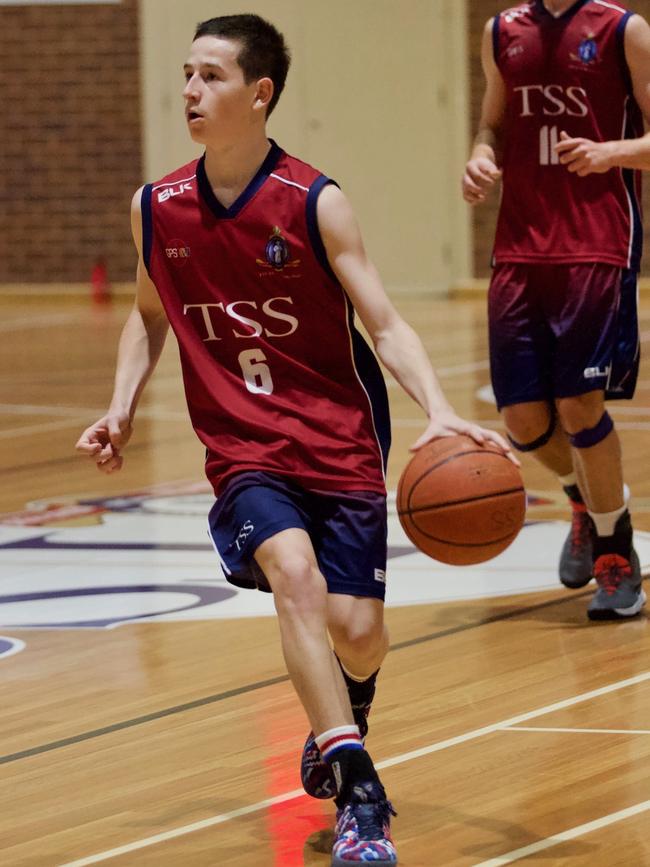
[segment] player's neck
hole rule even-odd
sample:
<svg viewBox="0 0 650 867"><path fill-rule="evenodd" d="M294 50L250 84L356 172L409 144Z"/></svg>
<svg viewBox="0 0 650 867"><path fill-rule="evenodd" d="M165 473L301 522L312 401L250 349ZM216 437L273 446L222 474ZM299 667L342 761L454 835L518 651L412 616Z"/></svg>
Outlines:
<svg viewBox="0 0 650 867"><path fill-rule="evenodd" d="M264 161L271 147L265 132L263 131L248 141L235 143L220 147L206 146L205 167L206 175L218 200L227 208L234 202L248 185Z"/></svg>
<svg viewBox="0 0 650 867"><path fill-rule="evenodd" d="M571 8L579 0L542 0L543 4L548 12L554 17L559 17Z"/></svg>

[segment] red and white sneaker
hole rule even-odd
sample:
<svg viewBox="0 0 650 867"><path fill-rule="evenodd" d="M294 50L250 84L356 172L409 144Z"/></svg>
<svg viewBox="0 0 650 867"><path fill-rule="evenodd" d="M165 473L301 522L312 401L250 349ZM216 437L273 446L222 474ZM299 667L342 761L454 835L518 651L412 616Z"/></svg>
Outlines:
<svg viewBox="0 0 650 867"><path fill-rule="evenodd" d="M392 867L397 864L397 856L390 830L390 818L396 815L391 803L387 800L382 786L375 781L353 786L351 797L338 812L332 856L331 867L350 867L350 865L371 864L377 867Z"/></svg>

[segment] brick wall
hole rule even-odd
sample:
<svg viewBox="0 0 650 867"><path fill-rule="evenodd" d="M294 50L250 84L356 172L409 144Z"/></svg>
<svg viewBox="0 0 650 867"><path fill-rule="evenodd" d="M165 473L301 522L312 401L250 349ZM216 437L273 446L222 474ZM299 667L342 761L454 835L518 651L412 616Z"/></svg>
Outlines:
<svg viewBox="0 0 650 867"><path fill-rule="evenodd" d="M480 106L483 90L483 78L481 66L481 39L484 25L487 20L499 11L508 8L509 3L496 0L467 0L470 35L470 63L472 135L476 132L480 114ZM495 227L498 201L498 196L493 196L489 202L473 210L475 248L474 261L475 276L484 277L489 274L491 251ZM626 0L625 6L641 14L650 22L650 0ZM650 271L650 227L646 219L644 270L646 276ZM650 214L650 177L644 178L644 208L646 215Z"/></svg>
<svg viewBox="0 0 650 867"><path fill-rule="evenodd" d="M125 0L119 5L0 7L0 91L3 96L3 109L0 113L0 251L0 283L87 281L93 263L99 256L106 259L111 280L133 279L135 261L128 220L130 197L141 182L141 164L137 0Z"/></svg>

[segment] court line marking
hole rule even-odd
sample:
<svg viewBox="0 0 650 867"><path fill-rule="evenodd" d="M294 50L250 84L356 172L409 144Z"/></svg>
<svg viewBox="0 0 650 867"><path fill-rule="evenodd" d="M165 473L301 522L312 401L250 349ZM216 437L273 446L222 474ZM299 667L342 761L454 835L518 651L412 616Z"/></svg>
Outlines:
<svg viewBox="0 0 650 867"><path fill-rule="evenodd" d="M107 410L94 408L70 406L19 404L0 403L0 412L15 415L40 415L60 417L68 417L74 419L87 416L103 416ZM178 420L185 421L189 418L186 411L180 411L160 409L145 406L138 410L138 416L163 420Z"/></svg>
<svg viewBox="0 0 650 867"><path fill-rule="evenodd" d="M42 432L61 430L77 426L81 427L85 423L87 423L87 416L79 416L76 418L71 418L45 423L39 423L4 429L0 431L0 439L12 439L18 436L26 436Z"/></svg>
<svg viewBox="0 0 650 867"><path fill-rule="evenodd" d="M650 800L635 805L565 831L497 857L481 862L475 867L500 867L557 845L580 837L623 820L650 810Z"/></svg>
<svg viewBox="0 0 650 867"><path fill-rule="evenodd" d="M397 756L375 764L379 770L390 767L446 749L497 732L501 729L614 692L627 687L650 681L650 671L643 673L516 716ZM134 842L71 862L67 862L59 867L85 867L164 842L238 818L307 795L301 788L257 803L139 840ZM510 863L499 860L485 863L495 864ZM540 841L537 845L548 842Z"/></svg>
<svg viewBox="0 0 650 867"><path fill-rule="evenodd" d="M37 328L42 328L63 325L82 320L78 313L53 313L39 316L21 317L0 322L0 332L9 332Z"/></svg>
<svg viewBox="0 0 650 867"><path fill-rule="evenodd" d="M610 734L650 735L650 730L634 730L612 729L574 728L539 727L519 726L504 726L501 730L506 731L541 732L562 733L587 733Z"/></svg>
<svg viewBox="0 0 650 867"><path fill-rule="evenodd" d="M0 430L0 439L12 438L18 435L22 436L44 432L76 427L88 423L89 419L100 417L105 414L105 410L91 409L80 407L61 407L41 405L0 404L0 414L48 416L63 417L58 421L52 421L45 423L34 423L6 429ZM189 417L186 412L182 411L165 410L143 407L138 414L140 418L164 421L172 421L187 422Z"/></svg>
<svg viewBox="0 0 650 867"><path fill-rule="evenodd" d="M0 765L22 760L53 751L144 724L169 716L190 711L196 708L226 700L233 697L251 693L277 684L289 682L289 675L283 674L264 681L253 683L171 707L166 708L138 717L112 724L55 741L42 744L17 752L0 756ZM411 648L421 644L463 633L499 622L504 622L539 611L564 605L591 596L592 590L586 590L525 607L518 607L468 623L461 624L442 630L391 644L390 651L392 653Z"/></svg>

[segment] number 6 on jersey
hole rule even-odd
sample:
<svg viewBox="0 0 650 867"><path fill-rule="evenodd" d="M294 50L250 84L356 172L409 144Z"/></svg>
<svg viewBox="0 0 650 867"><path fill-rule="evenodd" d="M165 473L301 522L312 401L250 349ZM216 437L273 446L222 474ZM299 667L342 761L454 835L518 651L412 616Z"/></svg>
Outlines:
<svg viewBox="0 0 650 867"><path fill-rule="evenodd" d="M270 370L266 362L266 357L261 349L251 349L242 351L238 357L246 386L249 392L256 394L265 394L270 395L273 391L273 383Z"/></svg>

